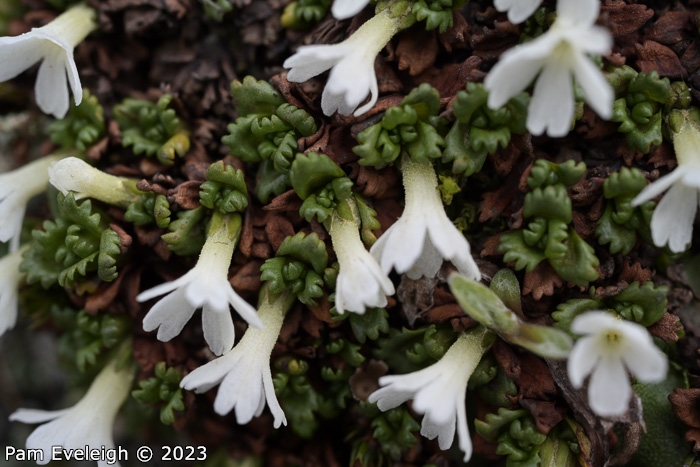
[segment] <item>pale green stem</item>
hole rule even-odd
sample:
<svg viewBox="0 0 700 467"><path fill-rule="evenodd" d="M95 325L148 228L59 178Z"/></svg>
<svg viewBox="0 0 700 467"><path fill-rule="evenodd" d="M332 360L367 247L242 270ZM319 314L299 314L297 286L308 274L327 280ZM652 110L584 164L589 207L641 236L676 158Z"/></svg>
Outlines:
<svg viewBox="0 0 700 467"><path fill-rule="evenodd" d="M679 165L690 164L700 164L700 122L697 120L700 115L698 112L684 110L673 112L669 117L670 121L670 125L674 148Z"/></svg>
<svg viewBox="0 0 700 467"><path fill-rule="evenodd" d="M440 361L441 364L454 365L462 370L467 374L471 375L474 371L484 355L490 348L494 341L495 335L486 328L481 326L475 330L469 331L461 334L444 355Z"/></svg>
<svg viewBox="0 0 700 467"><path fill-rule="evenodd" d="M414 212L424 209L429 209L424 207L427 203L431 209L444 211L444 209L438 189L438 181L436 173L432 164L416 162L407 156L404 156L401 161L400 169L402 174L403 183L405 191L405 207L404 212Z"/></svg>
<svg viewBox="0 0 700 467"><path fill-rule="evenodd" d="M343 217L336 211L333 212L328 230L332 241L333 249L341 266L350 262L353 257L357 255L358 249L365 250L359 232L359 221L355 215L357 208L354 200L352 196L342 202L347 204L349 208L347 214L352 216L354 220L348 220Z"/></svg>
<svg viewBox="0 0 700 467"><path fill-rule="evenodd" d="M404 20L401 16L393 18L390 9L385 9L363 24L357 31L344 41L344 44L351 45L354 50L364 51L364 55L368 57L376 57L391 39L396 34L402 29Z"/></svg>
<svg viewBox="0 0 700 467"><path fill-rule="evenodd" d="M67 10L43 28L48 31L63 39L73 48L85 39L91 32L97 28L96 17L96 12L91 8L83 4L79 4Z"/></svg>
<svg viewBox="0 0 700 467"><path fill-rule="evenodd" d="M198 262L196 267L207 270L211 275L216 277L227 276L231 261L234 252L240 236L242 223L241 216L237 214L229 214L225 215L215 212L208 226L208 236L202 248Z"/></svg>

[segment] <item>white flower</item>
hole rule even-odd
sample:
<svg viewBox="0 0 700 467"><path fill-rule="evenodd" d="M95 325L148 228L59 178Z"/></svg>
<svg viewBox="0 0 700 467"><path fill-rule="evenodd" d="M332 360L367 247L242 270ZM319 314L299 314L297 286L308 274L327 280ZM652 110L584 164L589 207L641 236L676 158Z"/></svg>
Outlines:
<svg viewBox="0 0 700 467"><path fill-rule="evenodd" d="M41 60L35 87L36 101L41 110L58 118L63 118L69 109L67 77L77 106L82 101L82 89L72 50L96 27L94 10L84 5L79 4L68 10L46 25L15 37L0 37L0 83L13 78Z"/></svg>
<svg viewBox="0 0 700 467"><path fill-rule="evenodd" d="M436 276L444 260L451 261L463 275L478 281L482 276L471 255L469 243L448 218L445 212L437 187L437 178L432 165L415 162L404 156L401 165L405 194L405 209L399 220L388 229L371 248L370 252L378 261L387 274L392 268L401 274L405 273L410 279L417 279L423 276L431 278Z"/></svg>
<svg viewBox="0 0 700 467"><path fill-rule="evenodd" d="M358 226L355 222L346 220L334 213L329 231L331 235L333 247L339 262L339 270L336 284L335 299L336 311L341 314L347 311L363 314L366 307L383 307L387 305L387 295L393 295L395 291L392 282L383 271L375 259L365 248L359 235Z"/></svg>
<svg viewBox="0 0 700 467"><path fill-rule="evenodd" d="M568 134L573 119L575 103L572 80L572 74L582 89L587 102L602 118L609 119L612 115L614 93L612 88L596 65L587 57L586 53L607 54L611 50L612 38L608 31L594 24L599 12L600 0L559 0L557 4L557 19L547 32L530 42L516 46L504 53L483 82L489 91L488 106L494 109L500 108L512 97L527 88L538 74L528 112L526 126L533 135L539 135L546 131L549 136L559 137Z"/></svg>
<svg viewBox="0 0 700 467"><path fill-rule="evenodd" d="M275 428L287 423L285 415L276 398L270 368L270 357L273 348L278 339L286 310L291 302L285 295L271 302L265 297L260 306L259 315L263 329L249 328L239 343L225 355L198 368L183 378L180 384L182 388L202 393L220 384L214 404L215 411L222 416L235 409L237 423L243 425L261 414L267 402L273 415Z"/></svg>
<svg viewBox="0 0 700 467"><path fill-rule="evenodd" d="M603 311L591 311L577 316L573 321L571 327L572 332L586 335L577 341L569 357L567 368L572 385L576 388L581 388L587 375L591 374L588 389L589 404L595 413L602 416L620 415L627 411L631 395L631 388L626 368L642 382L657 382L664 379L668 366L666 356L655 346L651 337L643 326L633 322L618 319Z"/></svg>
<svg viewBox="0 0 700 467"><path fill-rule="evenodd" d="M126 208L132 203L140 200L139 192L135 187L137 180L123 177L113 176L93 167L84 161L76 157L67 157L51 164L48 169L49 182L62 193L66 196L69 192L73 192L76 200L87 198L93 198L114 205Z"/></svg>
<svg viewBox="0 0 700 467"><path fill-rule="evenodd" d="M637 206L669 190L655 208L650 224L652 239L655 245L661 247L668 244L670 250L676 253L683 252L691 241L694 221L700 198L700 129L691 112L681 111L671 115L675 122L680 115L682 121L676 126L670 125L677 159L679 164L675 170L652 183L643 189L632 201L632 206Z"/></svg>
<svg viewBox="0 0 700 467"><path fill-rule="evenodd" d="M329 116L337 111L343 115L349 115L354 111L355 116L362 115L374 106L378 97L378 86L374 69L375 58L398 30L400 18L391 18L389 10L381 12L365 23L349 38L339 44L329 45L313 45L299 47L297 53L287 59L282 66L290 69L287 79L292 82L303 82L331 68L331 71L321 99L321 106L324 114ZM354 109L371 93L370 101L359 109Z"/></svg>
<svg viewBox="0 0 700 467"><path fill-rule="evenodd" d="M485 345L487 333L483 331L463 334L457 340L437 363L414 373L381 377L378 382L383 387L370 395L368 401L376 404L380 410L385 411L396 407L409 399L413 399L413 408L416 412L425 414L421 426L421 434L429 439L437 438L441 450L447 450L452 444L456 428L459 439L459 447L464 453L464 462L468 461L472 453L472 445L467 424L465 400L467 385L470 377L489 345Z"/></svg>
<svg viewBox="0 0 700 467"><path fill-rule="evenodd" d="M134 373L130 366L126 369L117 369L116 363L112 361L98 375L83 398L72 408L55 411L49 411L30 409L19 409L8 418L12 421L19 421L25 423L45 423L34 430L26 442L26 449L41 449L43 453L43 461L36 461L40 464L47 464L51 459L52 446L61 446L65 449L83 449L87 446L93 449L114 449L114 443L111 432L117 412L130 392ZM118 464L110 464L105 460L97 462L99 467Z"/></svg>
<svg viewBox="0 0 700 467"><path fill-rule="evenodd" d="M27 274L20 272L19 268L23 254L29 246L25 246L20 249L10 253L0 259L0 336L8 330L13 328L16 322L18 311L17 305L18 295L18 288L20 283Z"/></svg>
<svg viewBox="0 0 700 467"><path fill-rule="evenodd" d="M32 162L18 169L0 175L0 242L10 242L10 251L16 251L19 247L19 240L27 202L33 197L45 191L48 185L48 168L51 163L58 160L59 156L47 156Z"/></svg>
<svg viewBox="0 0 700 467"><path fill-rule="evenodd" d="M508 19L515 24L521 23L531 16L541 4L542 0L494 0L494 5L497 10L501 12L508 12Z"/></svg>
<svg viewBox="0 0 700 467"><path fill-rule="evenodd" d="M331 10L333 16L337 19L345 19L357 15L369 2L369 0L334 0Z"/></svg>
<svg viewBox="0 0 700 467"><path fill-rule="evenodd" d="M233 348L235 335L233 321L229 308L230 305L252 326L261 327L262 325L254 307L237 295L228 279L228 273L238 234L229 235L229 222L225 221L217 227L212 229L202 249L197 263L194 268L177 280L160 285L143 292L137 296L137 301L143 302L160 295L172 292L153 305L143 321L144 331L158 330L157 338L162 341L169 341L180 333L197 308L202 307L202 325L205 339L213 353L221 355Z"/></svg>

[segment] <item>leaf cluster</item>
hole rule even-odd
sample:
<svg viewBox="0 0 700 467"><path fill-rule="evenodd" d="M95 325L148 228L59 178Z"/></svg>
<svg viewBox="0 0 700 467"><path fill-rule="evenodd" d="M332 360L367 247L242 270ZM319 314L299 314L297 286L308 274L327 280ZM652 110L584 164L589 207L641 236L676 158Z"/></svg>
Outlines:
<svg viewBox="0 0 700 467"><path fill-rule="evenodd" d="M149 157L155 156L163 165L172 165L176 156L183 156L190 148L189 130L177 115L174 109L168 108L173 98L170 94L163 94L155 104L146 100L127 98L113 108L113 114L122 132L122 143L124 147L133 146L133 152L138 155L145 153Z"/></svg>
<svg viewBox="0 0 700 467"><path fill-rule="evenodd" d="M388 321L388 311L384 308L367 308L364 314L352 313L345 313L341 315L333 314L333 320L338 321L347 320L357 341L361 344L364 344L368 338L373 341L377 340L381 334L385 334L389 332L390 328Z"/></svg>
<svg viewBox="0 0 700 467"><path fill-rule="evenodd" d="M392 370L398 373L408 373L422 369L439 360L454 342L458 335L448 326L438 326L434 325L416 329L401 328L401 330L393 328L389 329L388 336L380 338L374 352L375 357L386 362Z"/></svg>
<svg viewBox="0 0 700 467"><path fill-rule="evenodd" d="M645 154L649 153L651 145L659 146L663 140L662 129L662 111L665 103L671 96L671 84L668 78L661 79L656 71L648 73L638 73L630 67L625 65L608 75L620 97L614 101L612 121L620 123L618 131L624 133L629 147Z"/></svg>
<svg viewBox="0 0 700 467"><path fill-rule="evenodd" d="M275 392L291 428L300 437L308 439L313 437L319 426L318 417L333 418L338 414L337 400L331 393L328 400L312 386L308 376L308 364L302 360L294 360L288 361L284 358L277 361L275 367L280 371L272 378ZM329 377L327 371L325 377Z"/></svg>
<svg viewBox="0 0 700 467"><path fill-rule="evenodd" d="M453 26L453 11L463 6L467 0L416 0L411 7L411 11L415 16L417 21L426 21L426 30L433 30L437 28L440 34L444 33L449 28Z"/></svg>
<svg viewBox="0 0 700 467"><path fill-rule="evenodd" d="M204 220L204 207L200 206L192 210L185 210L177 213L177 220L171 222L167 225L169 232L160 236L163 240L174 253L183 256L194 254L200 252L206 238L204 223L200 221Z"/></svg>
<svg viewBox="0 0 700 467"><path fill-rule="evenodd" d="M651 218L655 205L655 201L648 201L637 207L632 207L632 200L646 185L646 179L644 175L639 169L623 167L620 171L612 174L606 179L603 186L604 190L604 197L608 200L605 211L599 220L595 233L600 244L609 244L609 249L612 254L620 253L626 256L636 244L637 232L646 239L651 240L651 236L649 227Z"/></svg>
<svg viewBox="0 0 700 467"><path fill-rule="evenodd" d="M414 446L416 442L416 433L420 429L420 425L414 418L409 410L404 405L382 412L376 406L365 401L361 401L358 407L361 413L371 420L370 425L364 424L357 427L347 439L353 439L350 460L350 465L373 466L390 466L401 459L402 454L408 449Z"/></svg>
<svg viewBox="0 0 700 467"><path fill-rule="evenodd" d="M45 289L58 282L62 287L71 287L80 276L86 277L91 273L95 272L100 280L110 282L117 278L116 264L121 252L121 242L117 233L108 227L109 222L106 216L93 207L90 199L78 204L72 193L66 196L59 193L57 197L58 212L55 221L47 220L43 222L43 230L33 230L30 246L23 258L20 269L27 274L27 283L32 284L40 282Z"/></svg>
<svg viewBox="0 0 700 467"><path fill-rule="evenodd" d="M504 254L504 261L509 262L514 261L516 270L525 269L530 272L542 261L546 259L562 279L582 286L597 279L599 275L597 269L599 262L592 247L581 239L571 224L572 218L572 205L566 187L575 184L585 172L586 168L583 162L576 164L572 160L558 165L545 160L536 160L526 181L531 189L525 196L522 218L530 220L525 228L509 232L501 236L498 251Z"/></svg>
<svg viewBox="0 0 700 467"><path fill-rule="evenodd" d="M359 164L372 166L379 169L394 162L403 151L415 161L426 163L431 159L436 159L441 157L445 142L437 128L440 124L438 116L440 104L440 97L438 91L425 82L408 94L398 106L387 109L381 121L367 128L357 135L357 140L360 144L353 148L353 152L360 157Z"/></svg>
<svg viewBox="0 0 700 467"><path fill-rule="evenodd" d="M180 383L183 377L182 373L174 367L167 368L166 363L163 361L155 365L155 376L139 382L139 389L132 391L132 397L143 404L160 406L160 419L163 424L168 425L172 425L175 417L174 411L184 411L185 408Z"/></svg>
<svg viewBox="0 0 700 467"><path fill-rule="evenodd" d="M290 3L286 6L280 19L283 27L299 30L303 29L307 29L313 25L320 22L327 14L331 4L331 0L297 0Z"/></svg>
<svg viewBox="0 0 700 467"><path fill-rule="evenodd" d="M248 76L241 82L237 80L231 83L231 93L239 116L236 121L228 126L229 134L222 138L222 142L230 148L231 154L247 162L269 162L264 165L265 174L258 174L258 182L255 194L262 202L266 202L272 193L279 194L288 188L289 184L287 175L297 152L299 139L316 133L317 127L313 118L305 111L287 103L284 99L269 83Z"/></svg>
<svg viewBox="0 0 700 467"><path fill-rule="evenodd" d="M142 194L139 200L129 205L124 216L125 220L139 226L155 223L159 228L167 228L171 220L171 215L170 206L166 196L161 194L151 193Z"/></svg>
<svg viewBox="0 0 700 467"><path fill-rule="evenodd" d="M604 309L614 312L628 320L636 322L644 326L650 326L660 319L666 312L668 288L667 286L657 286L651 281L640 284L636 280L619 293L611 296L603 297L596 297L593 287L590 293L591 298L573 299L559 305L552 315L557 327L569 331L572 322L578 315L587 311Z"/></svg>
<svg viewBox="0 0 700 467"><path fill-rule="evenodd" d="M97 143L105 134L105 126L104 111L96 96L90 94L89 89L83 89L83 99L80 105L76 106L72 100L67 116L62 119L52 122L49 127L49 131L52 141L58 145L63 149L75 149L82 151Z"/></svg>
<svg viewBox="0 0 700 467"><path fill-rule="evenodd" d="M538 467L541 462L539 452L547 437L538 431L531 415L526 410L511 410L501 407L496 414L492 413L486 415L484 420L475 419L475 430L489 442L499 443L495 453L507 456L506 466L511 467Z"/></svg>
<svg viewBox="0 0 700 467"><path fill-rule="evenodd" d="M268 290L273 298L278 296L284 292L291 292L303 303L310 306L316 305L315 299L324 296L324 279L328 258L325 243L321 241L316 233L307 234L300 232L295 235L284 239L277 252L275 257L267 260L261 267L261 280L268 282Z"/></svg>
<svg viewBox="0 0 700 467"><path fill-rule="evenodd" d="M107 358L107 351L114 348L128 336L131 330L131 323L129 318L125 315L102 314L96 315L90 315L84 310L79 312L67 307L51 307L51 320L65 331L59 342L59 352L62 357L75 364L78 370L83 374L89 369L99 367Z"/></svg>
<svg viewBox="0 0 700 467"><path fill-rule="evenodd" d="M326 155L311 152L307 154L300 154L295 158L289 173L290 182L299 197L304 200L298 213L309 222L315 217L321 224L328 219L336 208L339 202L344 200L352 195L352 182L341 168Z"/></svg>
<svg viewBox="0 0 700 467"><path fill-rule="evenodd" d="M243 172L229 165L227 167L222 160L209 166L205 174L206 180L200 187L200 203L204 206L210 209L216 209L223 214L241 212L248 206L247 191Z"/></svg>
<svg viewBox="0 0 700 467"><path fill-rule="evenodd" d="M501 108L494 110L487 106L488 93L483 84L471 82L467 84L466 91L459 91L453 105L453 113L456 120L445 138L446 147L442 158L443 162L452 163L452 171L456 174L472 175L480 170L488 154L494 154L499 147L504 148L509 144L512 134L525 134L527 130L525 125L527 116L527 108L530 98L528 94L523 92L513 97Z"/></svg>

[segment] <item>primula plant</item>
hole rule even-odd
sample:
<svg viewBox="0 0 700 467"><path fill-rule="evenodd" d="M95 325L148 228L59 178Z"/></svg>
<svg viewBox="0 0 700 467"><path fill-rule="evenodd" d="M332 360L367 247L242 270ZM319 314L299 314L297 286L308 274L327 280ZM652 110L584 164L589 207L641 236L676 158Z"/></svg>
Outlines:
<svg viewBox="0 0 700 467"><path fill-rule="evenodd" d="M136 466L142 461L190 466L355 466L655 467L700 465L699 253L694 226L700 199L700 92L696 1L504 0L274 0L120 1L8 0L0 3L0 349L0 400L5 463L71 464Z"/></svg>

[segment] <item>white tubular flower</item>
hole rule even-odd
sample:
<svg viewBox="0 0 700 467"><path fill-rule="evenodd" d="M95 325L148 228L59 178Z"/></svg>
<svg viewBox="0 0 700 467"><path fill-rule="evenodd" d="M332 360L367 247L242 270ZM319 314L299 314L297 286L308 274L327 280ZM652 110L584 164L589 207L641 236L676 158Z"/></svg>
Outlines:
<svg viewBox="0 0 700 467"><path fill-rule="evenodd" d="M340 20L352 17L360 13L369 2L369 0L334 0L331 10L333 17Z"/></svg>
<svg viewBox="0 0 700 467"><path fill-rule="evenodd" d="M38 72L35 90L37 104L42 111L57 118L63 118L68 111L69 101L67 78L77 106L82 100L82 89L72 50L96 27L94 10L84 5L80 4L71 8L46 25L15 37L0 37L0 83L13 78L38 62L42 61Z"/></svg>
<svg viewBox="0 0 700 467"><path fill-rule="evenodd" d="M655 346L651 337L643 326L633 322L618 319L603 311L591 311L578 316L573 320L571 328L572 332L586 335L577 341L569 357L567 366L569 378L575 388L581 388L587 375L591 374L588 389L589 405L596 414L603 416L612 416L624 414L628 409L631 393L631 388L626 368L639 380L645 382L657 382L663 380L666 374L668 365L666 356Z"/></svg>
<svg viewBox="0 0 700 467"><path fill-rule="evenodd" d="M8 330L13 328L16 322L18 311L17 302L19 284L27 274L20 272L19 267L22 260L22 256L29 246L25 246L20 249L10 253L0 259L0 337Z"/></svg>
<svg viewBox="0 0 700 467"><path fill-rule="evenodd" d="M243 425L261 414L267 403L273 415L275 428L287 423L285 415L276 397L272 380L270 365L271 352L278 338L286 312L293 302L293 298L285 294L271 302L265 293L258 313L263 329L249 328L237 346L225 355L198 368L183 378L180 384L182 388L200 393L205 392L220 384L214 404L215 411L222 416L235 409L237 423Z"/></svg>
<svg viewBox="0 0 700 467"><path fill-rule="evenodd" d="M10 251L16 251L19 247L19 240L27 202L33 197L45 191L49 182L48 169L49 165L60 158L60 156L47 156L32 162L18 169L0 175L0 224L0 242L10 242Z"/></svg>
<svg viewBox="0 0 700 467"><path fill-rule="evenodd" d="M374 69L374 62L377 55L399 30L401 18L391 18L388 9L381 12L365 23L350 37L341 43L332 45L313 45L299 47L297 53L287 59L282 66L290 68L287 79L292 82L303 82L331 68L331 71L321 99L321 106L324 114L329 116L336 112L347 116L354 112L355 117L364 114L374 106L378 98L378 86ZM359 109L355 110L368 94L371 94L370 101Z"/></svg>
<svg viewBox="0 0 700 467"><path fill-rule="evenodd" d="M661 247L668 244L670 250L676 253L683 252L692 239L693 225L700 198L700 126L697 120L700 116L696 112L679 111L671 114L669 120L678 165L676 169L647 186L632 200L632 205L637 206L656 197L668 189L668 191L655 208L650 224L652 239L655 245Z"/></svg>
<svg viewBox="0 0 700 467"><path fill-rule="evenodd" d="M515 24L521 23L531 16L541 4L542 0L494 0L494 5L497 10L501 12L507 12L509 21Z"/></svg>
<svg viewBox="0 0 700 467"><path fill-rule="evenodd" d="M135 188L137 180L123 177L113 176L93 167L84 161L76 157L67 157L51 164L48 169L49 182L62 193L66 195L72 191L76 200L91 198L113 205L126 208L132 203L139 200L139 191Z"/></svg>
<svg viewBox="0 0 700 467"><path fill-rule="evenodd" d="M378 408L383 411L395 408L409 399L413 399L413 410L424 415L421 426L421 435L429 439L438 438L439 447L444 451L451 447L456 429L459 440L459 447L464 453L464 462L468 461L472 454L472 445L467 424L465 400L468 380L490 344L492 335L483 328L479 331L462 334L438 362L415 373L380 377L379 384L383 387L370 395L368 399L370 403L377 403Z"/></svg>
<svg viewBox="0 0 700 467"><path fill-rule="evenodd" d="M378 261L387 274L392 268L401 274L405 273L410 279L417 279L423 276L431 278L436 276L444 260L451 261L461 273L471 279L480 280L481 274L471 255L469 243L447 216L438 189L437 176L432 165L415 162L408 157L403 157L401 165L401 169L405 191L405 209L399 220L388 229L371 248L370 252Z"/></svg>
<svg viewBox="0 0 700 467"><path fill-rule="evenodd" d="M231 221L226 215L223 219L215 217L211 221L208 235L195 267L179 279L152 288L139 294L136 298L140 303L164 294L169 293L153 306L143 320L143 330L148 331L158 330L157 339L167 342L179 334L198 308L202 308L202 325L205 339L214 354L221 355L229 351L234 345L234 326L229 306L233 307L250 325L260 328L262 324L254 308L239 296L233 289L228 279L228 273L232 256L240 233L240 216L234 214Z"/></svg>
<svg viewBox="0 0 700 467"><path fill-rule="evenodd" d="M45 423L33 431L26 441L26 449L40 449L43 453L43 460L37 460L37 464L46 464L52 459L52 446L61 446L65 449L83 449L87 446L92 449L114 449L115 445L111 434L116 414L130 392L134 373L131 366L120 370L113 360L100 373L93 382L88 391L78 403L71 408L55 411L48 411L32 409L20 409L10 415L9 420L32 424ZM117 465L106 460L100 460L97 467L103 467Z"/></svg>
<svg viewBox="0 0 700 467"><path fill-rule="evenodd" d="M575 102L572 81L572 74L581 87L587 102L602 118L609 119L612 115L614 91L595 64L587 57L587 53L604 55L611 51L612 41L609 31L594 24L598 16L600 5L599 0L557 0L557 19L547 32L530 42L519 45L505 52L483 82L489 92L488 105L493 109L500 108L512 97L527 88L538 74L528 112L526 126L533 135L540 135L544 132L553 137L559 137L567 134L573 121Z"/></svg>
<svg viewBox="0 0 700 467"><path fill-rule="evenodd" d="M342 314L347 311L363 314L366 307L383 307L387 305L387 295L393 295L395 291L392 283L375 259L365 248L360 237L356 222L343 219L336 213L333 217L329 231L332 240L333 248L339 261L339 270L336 284L335 299L335 306L338 313Z"/></svg>

